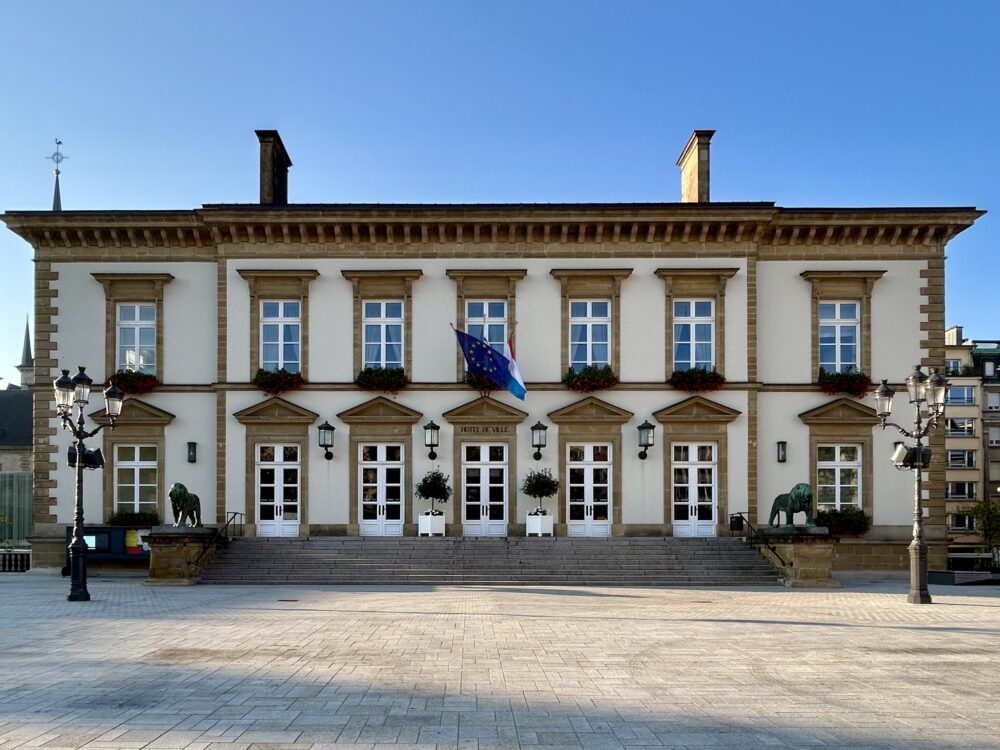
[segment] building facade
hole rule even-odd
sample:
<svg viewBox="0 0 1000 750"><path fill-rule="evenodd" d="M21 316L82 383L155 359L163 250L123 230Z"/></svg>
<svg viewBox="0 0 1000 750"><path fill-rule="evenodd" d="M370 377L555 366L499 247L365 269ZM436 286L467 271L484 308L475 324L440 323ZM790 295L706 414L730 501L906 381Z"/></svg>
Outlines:
<svg viewBox="0 0 1000 750"><path fill-rule="evenodd" d="M165 492L178 481L200 496L205 520L221 526L230 513L244 513L251 535L411 535L428 504L414 496L413 485L435 466L450 476L456 495L445 507L448 535L518 535L536 502L518 490L528 469L549 467L563 485L552 503L557 534L710 536L728 533L728 515L739 512L766 526L772 499L802 481L810 484L821 507L861 506L874 524L866 536L839 544L841 567L904 567L912 517L912 478L889 463L896 435L879 429L870 402L820 390L818 373L859 371L900 384L914 364L944 366L944 252L946 243L981 214L972 208L787 209L768 203L722 203L709 201L709 131L696 131L680 156L683 202L636 204L367 205L287 204L287 175L291 162L276 131L261 131L261 203L249 205L207 205L191 211L8 212L3 220L34 247L36 276L35 434L35 535L36 561L61 547L72 514L73 480L49 385L60 369L84 364L99 383L121 368L148 372L161 382L154 391L128 399L117 429L102 432L106 467L85 477L86 517L94 522L120 509L170 511ZM528 390L523 402L504 392L482 394L464 383L464 363L450 326L473 333L499 348L510 338ZM937 433L927 493L932 561L943 561L947 542L943 432ZM619 384L588 394L568 389L562 376L588 366L612 368ZM355 381L365 368L403 368L410 383L396 392L363 391ZM673 372L713 369L727 381L719 391L692 393L668 385ZM271 397L252 383L257 370L301 373L303 387ZM317 426L327 421L337 429L331 460L317 444ZM541 459L535 460L529 427L538 421L549 428ZM655 445L640 459L637 426L655 424ZM422 427L430 420L440 424L440 444L431 460Z"/></svg>
<svg viewBox="0 0 1000 750"><path fill-rule="evenodd" d="M945 335L945 370L949 383L946 399L945 427L946 435L946 521L952 544L951 550L954 555L968 554L979 541L969 509L970 505L982 497L987 486L984 480L984 469L987 463L985 445L989 431L986 426L981 371L975 364L973 358L974 344L962 338L962 326L948 328Z"/></svg>

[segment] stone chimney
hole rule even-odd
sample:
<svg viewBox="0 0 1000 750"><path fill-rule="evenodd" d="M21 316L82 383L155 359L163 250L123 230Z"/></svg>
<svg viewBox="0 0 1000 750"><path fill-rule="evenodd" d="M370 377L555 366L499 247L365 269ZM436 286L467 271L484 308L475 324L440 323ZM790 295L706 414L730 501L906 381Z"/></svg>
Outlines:
<svg viewBox="0 0 1000 750"><path fill-rule="evenodd" d="M945 346L959 346L963 344L963 326L953 326L945 331Z"/></svg>
<svg viewBox="0 0 1000 750"><path fill-rule="evenodd" d="M260 143L260 204L265 205L285 206L288 202L287 186L288 182L288 169L293 165L277 130L255 130Z"/></svg>
<svg viewBox="0 0 1000 750"><path fill-rule="evenodd" d="M691 202L706 203L710 201L710 194L709 185L710 165L709 144L715 130L695 130L680 155L676 163L681 171L681 202Z"/></svg>

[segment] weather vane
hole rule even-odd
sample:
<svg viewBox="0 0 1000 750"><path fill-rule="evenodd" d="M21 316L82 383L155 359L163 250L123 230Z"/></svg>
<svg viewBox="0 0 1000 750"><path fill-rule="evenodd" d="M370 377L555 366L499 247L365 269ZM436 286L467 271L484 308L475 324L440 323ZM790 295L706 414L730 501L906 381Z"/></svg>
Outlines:
<svg viewBox="0 0 1000 750"><path fill-rule="evenodd" d="M61 153L60 148L63 142L57 138L55 139L56 151L50 156L44 157L54 162L55 166L54 172L55 176L55 185L53 197L53 211L61 211L61 199L59 183L59 175L62 173L59 167L62 161L68 158L70 158Z"/></svg>

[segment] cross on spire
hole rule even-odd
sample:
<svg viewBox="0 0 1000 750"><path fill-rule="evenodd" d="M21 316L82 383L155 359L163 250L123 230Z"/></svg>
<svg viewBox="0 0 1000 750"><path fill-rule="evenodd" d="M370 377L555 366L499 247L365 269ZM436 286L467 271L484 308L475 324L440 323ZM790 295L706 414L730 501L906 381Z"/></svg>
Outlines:
<svg viewBox="0 0 1000 750"><path fill-rule="evenodd" d="M59 177L61 173L60 166L61 162L69 157L61 153L60 148L63 142L57 138L55 139L56 151L51 155L46 158L54 162L55 166L54 172L55 180L52 211L62 211L61 201Z"/></svg>

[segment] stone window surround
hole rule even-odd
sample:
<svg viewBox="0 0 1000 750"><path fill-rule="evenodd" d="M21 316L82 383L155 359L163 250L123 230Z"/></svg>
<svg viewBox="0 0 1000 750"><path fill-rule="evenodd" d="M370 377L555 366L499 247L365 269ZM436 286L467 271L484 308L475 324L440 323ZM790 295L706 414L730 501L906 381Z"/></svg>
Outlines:
<svg viewBox="0 0 1000 750"><path fill-rule="evenodd" d="M593 397L588 396L568 406L549 413L548 417L558 428L558 478L560 483L555 521L557 536L566 536L568 524L567 511L568 446L575 443L611 445L611 497L612 503L611 536L620 536L624 533L622 485L623 448L622 429L634 417L633 413Z"/></svg>
<svg viewBox="0 0 1000 750"><path fill-rule="evenodd" d="M570 368L569 335L569 302L574 299L586 299L590 300L609 299L611 304L611 341L610 364L612 369L616 374L620 374L620 355L621 325L620 302L622 280L631 276L633 268L606 269L602 268L584 269L559 268L550 270L550 275L561 282L561 374L567 372Z"/></svg>
<svg viewBox="0 0 1000 750"><path fill-rule="evenodd" d="M739 268L660 268L655 271L655 275L664 281L665 297L665 380L669 379L675 369L673 359L673 302L677 299L710 299L714 301L714 329L715 371L725 376L725 293L728 280L739 272Z"/></svg>
<svg viewBox="0 0 1000 750"><path fill-rule="evenodd" d="M456 282L456 329L466 332L466 301L471 300L502 300L506 302L507 316L507 336L516 341L516 283L527 275L526 269L450 269L445 272L448 277ZM465 359L460 347L456 353L456 379L459 383L465 379Z"/></svg>
<svg viewBox="0 0 1000 750"><path fill-rule="evenodd" d="M359 509L359 445L367 443L385 443L402 444L404 461L403 482L403 510L404 536L416 536L416 524L412 489L415 483L413 472L413 425L424 417L421 413L403 406L382 396L377 397L338 414L338 419L349 426L348 456L349 470L349 520L346 534L352 536L360 536Z"/></svg>
<svg viewBox="0 0 1000 750"><path fill-rule="evenodd" d="M117 319L117 308L119 304L128 303L146 304L155 303L156 311L156 356L155 377L163 383L163 346L165 322L163 312L163 287L175 279L170 273L92 273L93 278L101 284L104 290L106 300L105 329L105 377L109 377L117 371L117 350L118 342Z"/></svg>
<svg viewBox="0 0 1000 750"><path fill-rule="evenodd" d="M363 362L363 303L364 299L381 300L403 300L403 369L412 380L412 282L424 275L420 269L404 269L402 270L341 270L342 276L352 283L354 307L353 318L353 338L354 344L353 371L356 376L361 370Z"/></svg>
<svg viewBox="0 0 1000 750"><path fill-rule="evenodd" d="M873 431L878 422L874 410L849 399L842 398L799 415L800 420L809 427L809 482L812 487L817 487L818 467L818 449L820 445L839 444L855 444L861 446L861 507L870 519L874 519L876 498L873 489Z"/></svg>
<svg viewBox="0 0 1000 750"><path fill-rule="evenodd" d="M820 271L806 270L799 275L811 284L811 382L818 382L819 373L819 303L824 300L846 301L859 300L861 307L861 321L859 357L859 371L869 373L871 366L871 349L872 331L871 298L874 285L888 271L882 270L840 270Z"/></svg>
<svg viewBox="0 0 1000 750"><path fill-rule="evenodd" d="M315 269L237 269L237 273L248 283L250 303L250 325L249 372L251 380L262 365L261 356L261 337L262 333L261 312L261 303L265 300L298 300L300 305L300 374L308 381L309 283L320 275Z"/></svg>
<svg viewBox="0 0 1000 750"><path fill-rule="evenodd" d="M115 446L120 445L154 445L157 450L157 511L163 523L172 523L172 511L166 497L165 482L165 467L166 451L165 428L174 421L174 415L133 398L129 398L124 401L122 413L113 429L103 429L102 451L107 462L103 470L102 517L105 522L114 511L115 461ZM92 420L98 424L109 425L105 409L90 414Z"/></svg>
<svg viewBox="0 0 1000 750"><path fill-rule="evenodd" d="M663 452L663 527L665 536L673 536L672 498L673 456L672 447L674 443L715 443L717 447L716 465L717 479L716 520L716 536L728 535L728 526L724 520L729 516L728 503L728 426L740 416L740 412L701 396L694 396L653 413L653 418L663 426L662 448Z"/></svg>

